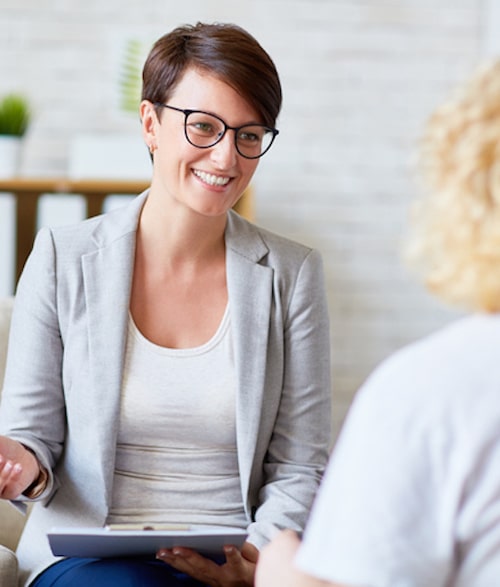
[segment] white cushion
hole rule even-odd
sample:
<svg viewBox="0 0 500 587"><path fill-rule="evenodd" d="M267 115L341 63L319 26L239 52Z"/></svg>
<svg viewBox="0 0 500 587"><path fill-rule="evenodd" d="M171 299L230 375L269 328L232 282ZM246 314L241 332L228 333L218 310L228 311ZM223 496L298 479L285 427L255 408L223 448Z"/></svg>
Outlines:
<svg viewBox="0 0 500 587"><path fill-rule="evenodd" d="M0 391L3 383L7 350L8 339L11 317L14 298L12 297L6 297L4 298L0 298Z"/></svg>
<svg viewBox="0 0 500 587"><path fill-rule="evenodd" d="M15 554L9 549L1 545L0 546L0 585L7 587L15 587L18 583L18 563Z"/></svg>

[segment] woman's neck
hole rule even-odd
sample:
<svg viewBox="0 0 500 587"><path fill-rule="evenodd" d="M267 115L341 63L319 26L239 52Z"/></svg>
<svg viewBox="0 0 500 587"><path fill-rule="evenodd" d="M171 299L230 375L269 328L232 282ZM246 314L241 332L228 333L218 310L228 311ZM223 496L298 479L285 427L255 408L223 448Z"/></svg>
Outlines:
<svg viewBox="0 0 500 587"><path fill-rule="evenodd" d="M224 233L226 224L226 216L211 217L200 214L182 205L167 207L163 208L148 198L142 211L139 223L137 239L143 254L147 256L154 255L158 263L166 263L170 265L182 264L205 263L218 258L225 253Z"/></svg>

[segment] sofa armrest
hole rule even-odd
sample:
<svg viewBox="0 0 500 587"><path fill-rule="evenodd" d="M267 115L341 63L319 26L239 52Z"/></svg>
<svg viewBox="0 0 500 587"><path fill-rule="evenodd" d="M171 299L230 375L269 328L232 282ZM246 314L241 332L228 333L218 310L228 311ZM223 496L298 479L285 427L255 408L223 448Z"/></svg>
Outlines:
<svg viewBox="0 0 500 587"><path fill-rule="evenodd" d="M18 562L14 552L6 547L0 545L0 585L5 586L17 586L18 582Z"/></svg>
<svg viewBox="0 0 500 587"><path fill-rule="evenodd" d="M16 549L19 539L27 519L27 516L18 511L12 504L5 500L0 500L0 545L4 546L12 550ZM3 585L0 581L0 586L3 587Z"/></svg>

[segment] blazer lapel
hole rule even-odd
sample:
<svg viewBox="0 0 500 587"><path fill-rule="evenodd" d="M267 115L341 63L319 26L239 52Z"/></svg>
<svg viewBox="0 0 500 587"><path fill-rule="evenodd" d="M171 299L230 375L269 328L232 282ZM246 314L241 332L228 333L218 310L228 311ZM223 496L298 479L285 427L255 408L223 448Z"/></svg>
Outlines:
<svg viewBox="0 0 500 587"><path fill-rule="evenodd" d="M236 411L238 459L239 457L241 482L243 496L247 496L249 487L252 465L258 440L264 392L273 281L273 270L258 263L267 253L268 249L252 226L230 212L226 236L226 257L228 290L235 357L236 374L238 383Z"/></svg>
<svg viewBox="0 0 500 587"><path fill-rule="evenodd" d="M115 451L119 420L121 387L127 334L132 273L134 261L136 229L140 212L146 196L139 196L131 205L112 218L104 216L94 235L97 248L82 257L82 265L85 295L88 317L89 356L91 376L90 390L99 409L97 418L93 423L97 462L101 470L106 503L110 501L115 458Z"/></svg>

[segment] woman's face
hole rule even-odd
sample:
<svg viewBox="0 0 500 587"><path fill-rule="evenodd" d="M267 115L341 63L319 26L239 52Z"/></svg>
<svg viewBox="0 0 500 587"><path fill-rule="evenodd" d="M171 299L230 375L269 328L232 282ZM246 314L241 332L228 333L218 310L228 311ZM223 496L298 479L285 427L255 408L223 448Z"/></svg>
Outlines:
<svg viewBox="0 0 500 587"><path fill-rule="evenodd" d="M223 214L235 204L249 183L258 163L258 159L247 159L238 154L235 145L235 136L233 130L227 130L222 140L212 147L201 149L190 144L185 137L184 128L185 114L179 111L163 108L157 116L151 103L146 101L141 104L141 115L143 123L143 133L146 143L155 147L152 191L159 189L174 202L204 215L217 216ZM237 127L248 123L262 122L257 113L242 96L227 84L209 73L191 67L186 71L169 100L168 105L181 109L199 110L218 115L228 126Z"/></svg>

